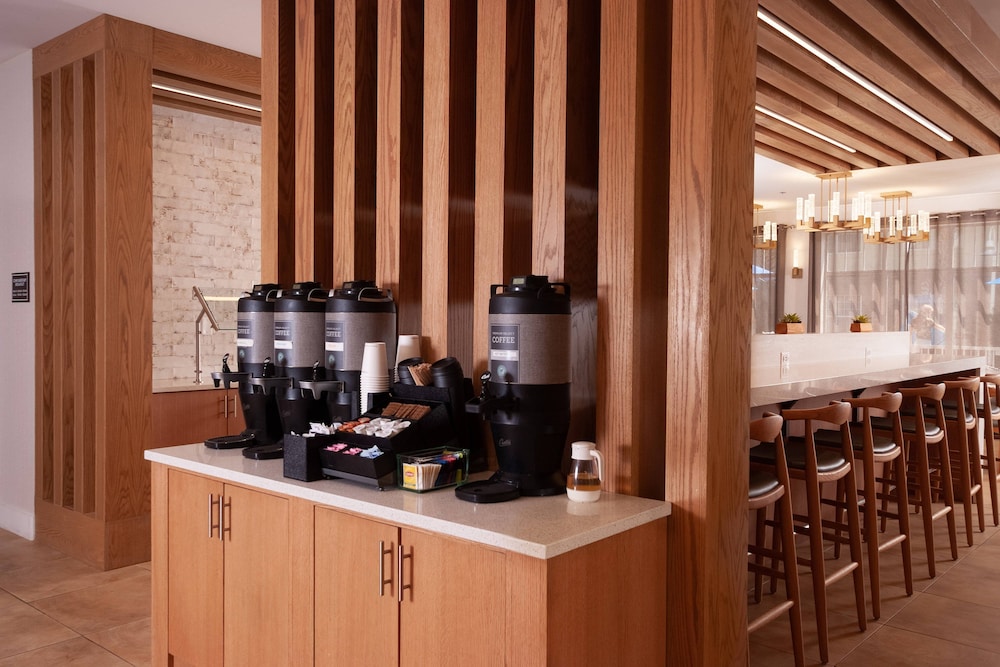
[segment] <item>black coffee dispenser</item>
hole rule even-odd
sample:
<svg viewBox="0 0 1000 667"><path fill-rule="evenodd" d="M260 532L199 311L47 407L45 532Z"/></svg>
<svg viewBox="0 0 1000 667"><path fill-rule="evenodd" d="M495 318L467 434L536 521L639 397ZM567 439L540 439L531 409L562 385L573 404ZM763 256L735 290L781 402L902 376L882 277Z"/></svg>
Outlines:
<svg viewBox="0 0 1000 667"><path fill-rule="evenodd" d="M561 467L570 421L570 362L571 305L569 284L550 283L547 276L529 275L514 277L508 285L492 285L489 309L489 370L482 375L482 396L467 402L466 410L480 414L490 423L499 469L488 482L472 482L456 488L456 496L475 502L495 502L523 495L536 496L556 495L565 492L565 481Z"/></svg>
<svg viewBox="0 0 1000 667"><path fill-rule="evenodd" d="M274 303L274 343L276 375L309 381L326 379L322 363L325 355L324 324L328 291L317 282L294 283L291 289L279 291Z"/></svg>
<svg viewBox="0 0 1000 667"><path fill-rule="evenodd" d="M274 358L274 323L275 301L281 286L275 284L254 284L252 290L238 300L237 309L237 356L238 370L256 377L263 377L263 368L265 360Z"/></svg>

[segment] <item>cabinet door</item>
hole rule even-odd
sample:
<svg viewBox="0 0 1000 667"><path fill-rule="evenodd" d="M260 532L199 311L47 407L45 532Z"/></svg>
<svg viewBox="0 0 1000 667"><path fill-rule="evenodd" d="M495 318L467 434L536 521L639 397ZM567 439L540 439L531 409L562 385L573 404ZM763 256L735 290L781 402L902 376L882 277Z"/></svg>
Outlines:
<svg viewBox="0 0 1000 667"><path fill-rule="evenodd" d="M223 543L219 538L218 505L209 505L214 500L217 504L223 493L223 484L203 477L170 469L168 473L167 609L168 650L176 664L222 665L223 607Z"/></svg>
<svg viewBox="0 0 1000 667"><path fill-rule="evenodd" d="M230 433L230 420L226 416L232 414L234 398L228 396L231 390L205 390L156 393L152 398L152 444L154 448L201 442L211 437L226 435ZM242 415L236 421L242 423Z"/></svg>
<svg viewBox="0 0 1000 667"><path fill-rule="evenodd" d="M400 613L399 664L416 666L452 664L504 665L505 641L517 639L505 637L506 611L506 555L502 552L472 543L410 529L401 529L400 538L404 556L402 583L413 587L404 590Z"/></svg>
<svg viewBox="0 0 1000 667"><path fill-rule="evenodd" d="M398 609L396 582L396 552L398 529L390 525L325 508L316 508L315 516L315 665L398 665Z"/></svg>
<svg viewBox="0 0 1000 667"><path fill-rule="evenodd" d="M225 564L224 581L225 664L243 667L249 665L281 665L289 663L291 602L290 598L291 584L289 557L292 540L289 532L288 499L226 484L224 511Z"/></svg>

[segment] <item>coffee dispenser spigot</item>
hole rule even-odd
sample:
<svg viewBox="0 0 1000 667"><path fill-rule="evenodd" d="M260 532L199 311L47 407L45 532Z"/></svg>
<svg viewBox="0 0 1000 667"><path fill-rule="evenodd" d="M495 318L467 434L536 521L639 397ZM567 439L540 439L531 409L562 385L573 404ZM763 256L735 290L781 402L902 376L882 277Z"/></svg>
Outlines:
<svg viewBox="0 0 1000 667"><path fill-rule="evenodd" d="M504 396L497 396L492 393L491 386L492 373L488 370L481 374L480 378L481 384L481 391L479 396L467 402L465 408L468 413L481 415L484 419L489 420L499 411L510 412L518 410L519 398L514 395L509 382L505 386Z"/></svg>

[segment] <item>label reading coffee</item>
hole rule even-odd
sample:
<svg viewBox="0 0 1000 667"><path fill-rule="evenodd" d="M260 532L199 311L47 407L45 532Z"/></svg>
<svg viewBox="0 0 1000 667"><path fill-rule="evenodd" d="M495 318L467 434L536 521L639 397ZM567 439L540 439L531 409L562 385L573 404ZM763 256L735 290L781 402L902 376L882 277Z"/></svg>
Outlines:
<svg viewBox="0 0 1000 667"><path fill-rule="evenodd" d="M251 336L251 321L248 319L237 319L237 347L253 347L254 342Z"/></svg>
<svg viewBox="0 0 1000 667"><path fill-rule="evenodd" d="M325 337L326 363L327 367L331 369L343 369L345 364L344 341L344 323L339 321L326 321L325 326Z"/></svg>
<svg viewBox="0 0 1000 667"><path fill-rule="evenodd" d="M519 349L519 326L512 324L499 324L490 325L490 370L493 382L516 382L518 375Z"/></svg>

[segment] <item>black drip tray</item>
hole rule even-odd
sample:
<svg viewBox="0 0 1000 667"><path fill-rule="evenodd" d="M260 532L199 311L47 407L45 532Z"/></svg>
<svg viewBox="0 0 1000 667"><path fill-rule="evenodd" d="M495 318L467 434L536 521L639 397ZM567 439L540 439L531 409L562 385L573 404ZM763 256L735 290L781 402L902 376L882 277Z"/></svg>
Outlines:
<svg viewBox="0 0 1000 667"><path fill-rule="evenodd" d="M205 446L215 449L227 449L244 448L256 444L255 438L253 434L242 433L244 434L221 436L210 438L204 441Z"/></svg>

